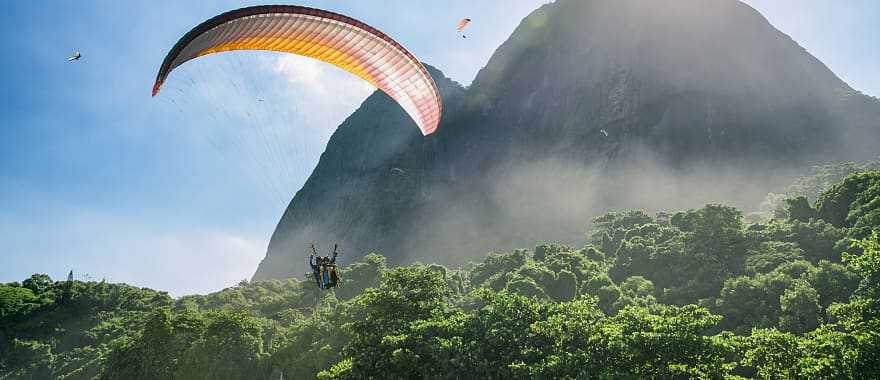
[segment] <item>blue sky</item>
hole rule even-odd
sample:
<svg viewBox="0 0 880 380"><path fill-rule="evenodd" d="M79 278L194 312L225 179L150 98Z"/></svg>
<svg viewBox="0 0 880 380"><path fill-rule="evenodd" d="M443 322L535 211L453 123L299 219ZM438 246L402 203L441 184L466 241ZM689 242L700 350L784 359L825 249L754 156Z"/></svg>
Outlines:
<svg viewBox="0 0 880 380"><path fill-rule="evenodd" d="M71 268L79 276L168 290L175 295L215 291L249 277L264 254L270 235L287 202L310 173L333 130L373 89L336 68L293 56L231 53L188 63L173 74L157 99L148 96L157 69L168 49L184 33L203 20L224 11L256 3L236 1L203 2L23 1L7 2L0 18L0 48L3 52L4 85L0 97L0 282L19 281L38 271L62 279ZM467 84L521 19L545 0L490 1L446 0L429 3L402 1L305 1L298 3L336 11L365 21L397 39L423 61L431 63L462 84ZM872 1L752 0L747 1L854 87L871 95L880 95L880 56L878 52L880 4ZM460 17L474 18L467 41L458 37L452 28ZM68 64L65 58L75 50L83 51L83 61Z"/></svg>

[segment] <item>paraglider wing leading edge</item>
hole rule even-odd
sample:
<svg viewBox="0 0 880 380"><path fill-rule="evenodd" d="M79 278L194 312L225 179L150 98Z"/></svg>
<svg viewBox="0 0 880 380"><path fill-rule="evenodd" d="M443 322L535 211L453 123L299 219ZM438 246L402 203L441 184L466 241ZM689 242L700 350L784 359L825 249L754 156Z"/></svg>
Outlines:
<svg viewBox="0 0 880 380"><path fill-rule="evenodd" d="M380 31L352 18L324 10L297 6L269 5L244 8L224 13L202 23L183 36L165 57L153 88L153 97L157 94L171 71L191 59L214 53L237 50L259 50L285 52L314 58L337 66L370 83L394 99L415 122L425 136L437 130L442 111L442 101L435 83L423 65L401 45Z"/></svg>

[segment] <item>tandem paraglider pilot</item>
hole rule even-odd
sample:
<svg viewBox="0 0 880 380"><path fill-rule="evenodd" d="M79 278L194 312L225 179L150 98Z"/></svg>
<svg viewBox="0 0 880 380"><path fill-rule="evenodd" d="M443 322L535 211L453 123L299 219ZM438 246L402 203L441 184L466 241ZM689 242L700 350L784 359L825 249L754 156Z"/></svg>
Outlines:
<svg viewBox="0 0 880 380"><path fill-rule="evenodd" d="M319 289L329 289L337 286L339 279L337 268L335 263L338 254L337 247L335 244L330 256L318 256L314 243L310 244L309 264L312 270L312 274Z"/></svg>

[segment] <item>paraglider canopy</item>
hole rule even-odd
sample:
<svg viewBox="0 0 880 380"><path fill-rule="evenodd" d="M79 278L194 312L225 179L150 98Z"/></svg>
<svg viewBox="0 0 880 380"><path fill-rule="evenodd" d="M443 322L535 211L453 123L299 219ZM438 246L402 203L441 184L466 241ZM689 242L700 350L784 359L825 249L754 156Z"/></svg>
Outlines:
<svg viewBox="0 0 880 380"><path fill-rule="evenodd" d="M456 28L457 32L461 34L462 38L466 38L468 37L464 34L464 30L468 25L471 21L471 19L469 18L462 18L457 24Z"/></svg>
<svg viewBox="0 0 880 380"><path fill-rule="evenodd" d="M271 5L249 7L227 12L212 18L197 26L181 38L164 59L153 87L153 97L157 94L171 71L191 59L214 53L236 50L260 50L284 52L310 57L335 65L367 81L393 98L415 122L424 135L432 134L438 127L442 110L442 101L435 83L423 65L405 48L382 32L350 17L323 10L298 6Z"/></svg>

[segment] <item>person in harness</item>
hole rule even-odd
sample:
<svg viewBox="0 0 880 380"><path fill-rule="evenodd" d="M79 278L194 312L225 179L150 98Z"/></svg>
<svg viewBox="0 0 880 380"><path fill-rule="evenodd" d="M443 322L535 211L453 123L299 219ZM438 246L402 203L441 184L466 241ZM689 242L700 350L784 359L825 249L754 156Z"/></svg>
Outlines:
<svg viewBox="0 0 880 380"><path fill-rule="evenodd" d="M332 256L318 256L314 243L310 243L310 249L309 264L312 270L312 274L319 289L329 289L338 285L339 280L339 276L335 262L338 255L337 249L338 245L334 245L333 251L331 252Z"/></svg>
<svg viewBox="0 0 880 380"><path fill-rule="evenodd" d="M323 289L321 269L321 265L323 258L317 255L314 243L310 243L309 247L311 251L309 257L309 265L312 270L312 274L319 288Z"/></svg>
<svg viewBox="0 0 880 380"><path fill-rule="evenodd" d="M336 259L338 255L338 250L337 252L338 245L334 243L334 247L332 253L332 257L325 256L325 265L324 265L326 276L326 282L327 288L337 287L339 281L339 277L336 265Z"/></svg>

